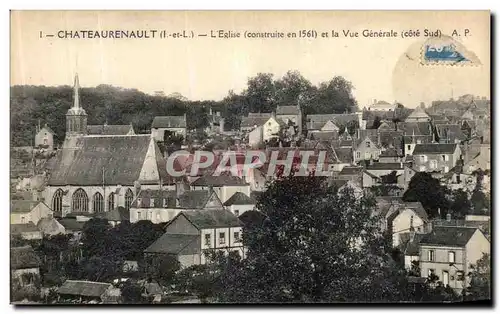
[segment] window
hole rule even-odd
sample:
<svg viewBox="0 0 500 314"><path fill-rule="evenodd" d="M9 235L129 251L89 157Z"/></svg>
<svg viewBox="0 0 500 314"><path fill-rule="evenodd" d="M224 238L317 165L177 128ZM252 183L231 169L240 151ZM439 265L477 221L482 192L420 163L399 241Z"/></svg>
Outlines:
<svg viewBox="0 0 500 314"><path fill-rule="evenodd" d="M160 212L157 212L156 215L156 219L159 220L161 219L161 215Z"/></svg>
<svg viewBox="0 0 500 314"><path fill-rule="evenodd" d="M225 244L225 234L224 232L220 232L219 235L219 244Z"/></svg>
<svg viewBox="0 0 500 314"><path fill-rule="evenodd" d="M79 188L81 189L76 190L72 197L72 211L75 212L88 212L89 208L89 201L88 197L86 193L83 189Z"/></svg>
<svg viewBox="0 0 500 314"><path fill-rule="evenodd" d="M234 210L234 214L237 216L239 216L239 210Z"/></svg>
<svg viewBox="0 0 500 314"><path fill-rule="evenodd" d="M417 139L417 144L421 144L423 142L419 139Z"/></svg>
<svg viewBox="0 0 500 314"><path fill-rule="evenodd" d="M48 143L48 139L45 138L44 141L44 145L47 145Z"/></svg>
<svg viewBox="0 0 500 314"><path fill-rule="evenodd" d="M142 214L139 210L137 213L137 218L138 220L142 220Z"/></svg>
<svg viewBox="0 0 500 314"><path fill-rule="evenodd" d="M358 150L358 152L356 152L356 158L359 159L361 158L361 154Z"/></svg>
<svg viewBox="0 0 500 314"><path fill-rule="evenodd" d="M21 218L21 223L24 224L25 222L25 218L23 215Z"/></svg>
<svg viewBox="0 0 500 314"><path fill-rule="evenodd" d="M444 167L444 171L445 173L449 172L449 167L447 166Z"/></svg>
<svg viewBox="0 0 500 314"><path fill-rule="evenodd" d="M430 163L430 168L432 169L436 169L437 167L437 161L435 160L431 160Z"/></svg>
<svg viewBox="0 0 500 314"><path fill-rule="evenodd" d="M433 250L429 250L428 253L428 261L434 261L435 257L435 251Z"/></svg>
<svg viewBox="0 0 500 314"><path fill-rule="evenodd" d="M459 185L461 183L461 179L459 173L456 177L456 181Z"/></svg>
<svg viewBox="0 0 500 314"><path fill-rule="evenodd" d="M449 263L455 263L455 252L451 251L448 254L448 259Z"/></svg>
<svg viewBox="0 0 500 314"><path fill-rule="evenodd" d="M115 206L114 205L114 197L115 195L112 191L108 197L108 211L109 211L113 210Z"/></svg>
<svg viewBox="0 0 500 314"><path fill-rule="evenodd" d="M240 235L240 233L238 232L234 232L234 242L236 243L241 242Z"/></svg>
<svg viewBox="0 0 500 314"><path fill-rule="evenodd" d="M154 200L154 198L151 198L149 203L149 207L155 207Z"/></svg>
<svg viewBox="0 0 500 314"><path fill-rule="evenodd" d="M413 227L414 220L414 216L412 215L410 218L410 227Z"/></svg>
<svg viewBox="0 0 500 314"><path fill-rule="evenodd" d="M442 282L445 287L449 285L449 272L447 271L443 271L442 274L443 278Z"/></svg>
<svg viewBox="0 0 500 314"><path fill-rule="evenodd" d="M62 212L62 204L63 194L64 194L62 189L58 189L54 194L52 202L52 210L56 212Z"/></svg>
<svg viewBox="0 0 500 314"><path fill-rule="evenodd" d="M446 155L442 155L441 158L442 156L442 161L445 161L446 159Z"/></svg>
<svg viewBox="0 0 500 314"><path fill-rule="evenodd" d="M211 235L209 234L205 234L205 244L206 246L210 246L211 244Z"/></svg>
<svg viewBox="0 0 500 314"><path fill-rule="evenodd" d="M411 145L407 145L407 150L410 151L411 149Z"/></svg>
<svg viewBox="0 0 500 314"><path fill-rule="evenodd" d="M130 209L133 199L133 192L129 189L128 188L125 194L125 207L126 209Z"/></svg>
<svg viewBox="0 0 500 314"><path fill-rule="evenodd" d="M101 194L98 192L97 191L94 195L93 200L93 207L94 213L97 213L104 212L104 200L102 194Z"/></svg>
<svg viewBox="0 0 500 314"><path fill-rule="evenodd" d="M366 147L369 148L370 148L370 143L368 140L366 143Z"/></svg>
<svg viewBox="0 0 500 314"><path fill-rule="evenodd" d="M426 167L424 166L420 166L419 169L420 172L422 172L426 171Z"/></svg>
<svg viewBox="0 0 500 314"><path fill-rule="evenodd" d="M420 160L421 162L425 162L425 155L421 155L420 158Z"/></svg>

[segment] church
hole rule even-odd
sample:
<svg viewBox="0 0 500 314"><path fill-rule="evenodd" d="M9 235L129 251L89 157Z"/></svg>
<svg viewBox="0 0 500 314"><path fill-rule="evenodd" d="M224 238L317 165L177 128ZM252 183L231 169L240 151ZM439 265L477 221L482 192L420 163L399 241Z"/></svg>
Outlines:
<svg viewBox="0 0 500 314"><path fill-rule="evenodd" d="M80 104L78 75L75 75L73 105L66 114L66 135L62 148L50 162L47 168L48 181L43 192L43 197L55 213L65 217L68 213L91 214L110 211L120 206L129 209L140 189L159 189L166 184L173 184L166 171L166 163L157 145L150 134L136 135L132 132L112 133L101 132L97 134L89 134L90 129L87 125L87 114Z"/></svg>

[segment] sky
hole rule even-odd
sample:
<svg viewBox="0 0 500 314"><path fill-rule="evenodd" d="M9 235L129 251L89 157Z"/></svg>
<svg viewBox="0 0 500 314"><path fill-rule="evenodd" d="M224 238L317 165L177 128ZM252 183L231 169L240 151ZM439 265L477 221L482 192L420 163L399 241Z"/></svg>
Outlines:
<svg viewBox="0 0 500 314"><path fill-rule="evenodd" d="M294 11L224 12L180 11L172 12L150 11L12 11L11 16L11 85L72 85L74 74L78 72L81 86L88 87L104 84L137 89L147 93L162 91L166 94L179 93L191 100L221 100L231 89L238 93L245 89L248 78L260 72L273 73L277 79L290 70L297 70L315 85L339 75L352 82L355 88L354 93L360 107L369 106L374 100L397 101L411 108L423 102L427 104L434 100L444 100L466 94L490 97L490 17L488 11L441 11L437 12L415 11L398 12L342 11ZM471 65L422 65L421 50L427 39L422 36L424 29L437 30L449 35L456 29L462 36L450 39L478 61ZM185 31L195 33L195 38L107 39L81 39L59 38L57 32L81 30L159 30L170 32ZM238 32L281 32L285 34L302 30L316 30L317 38L258 39L252 38L210 38L210 32L220 30ZM363 30L398 32L397 38L384 38L362 37ZM402 38L401 31L418 30L422 33L420 37ZM343 31L358 32L359 37L343 37ZM332 31L338 32L340 37L331 38ZM321 38L321 32L329 33L329 38ZM196 37L197 34L208 34L208 37ZM469 30L468 36L464 35L465 28ZM52 33L55 37L43 37Z"/></svg>

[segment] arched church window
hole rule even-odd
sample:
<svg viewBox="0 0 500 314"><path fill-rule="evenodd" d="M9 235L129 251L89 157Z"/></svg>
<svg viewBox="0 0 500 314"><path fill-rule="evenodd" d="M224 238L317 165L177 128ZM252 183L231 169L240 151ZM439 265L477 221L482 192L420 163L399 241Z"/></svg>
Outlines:
<svg viewBox="0 0 500 314"><path fill-rule="evenodd" d="M130 209L133 199L133 193L131 189L127 189L127 190L125 194L125 207L126 209Z"/></svg>
<svg viewBox="0 0 500 314"><path fill-rule="evenodd" d="M114 209L115 208L114 203L114 199L115 195L112 191L108 197L108 211L110 211Z"/></svg>
<svg viewBox="0 0 500 314"><path fill-rule="evenodd" d="M56 212L62 212L62 207L63 191L62 189L58 189L54 194L53 196L52 205L52 210Z"/></svg>
<svg viewBox="0 0 500 314"><path fill-rule="evenodd" d="M105 212L104 211L104 199L102 195L98 192L97 191L94 195L93 200L93 209L95 213Z"/></svg>
<svg viewBox="0 0 500 314"><path fill-rule="evenodd" d="M89 201L88 197L86 193L83 189L79 188L73 195L72 198L72 211L75 212L88 212L89 210Z"/></svg>

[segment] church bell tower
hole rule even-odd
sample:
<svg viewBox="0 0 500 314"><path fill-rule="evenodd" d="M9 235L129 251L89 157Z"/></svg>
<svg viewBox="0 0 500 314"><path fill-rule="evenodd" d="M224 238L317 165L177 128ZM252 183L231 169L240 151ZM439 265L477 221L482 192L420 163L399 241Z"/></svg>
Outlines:
<svg viewBox="0 0 500 314"><path fill-rule="evenodd" d="M66 137L71 136L82 136L87 134L87 115L84 109L80 107L79 90L79 83L78 74L75 75L73 97L74 95L73 106L68 111L66 115Z"/></svg>

